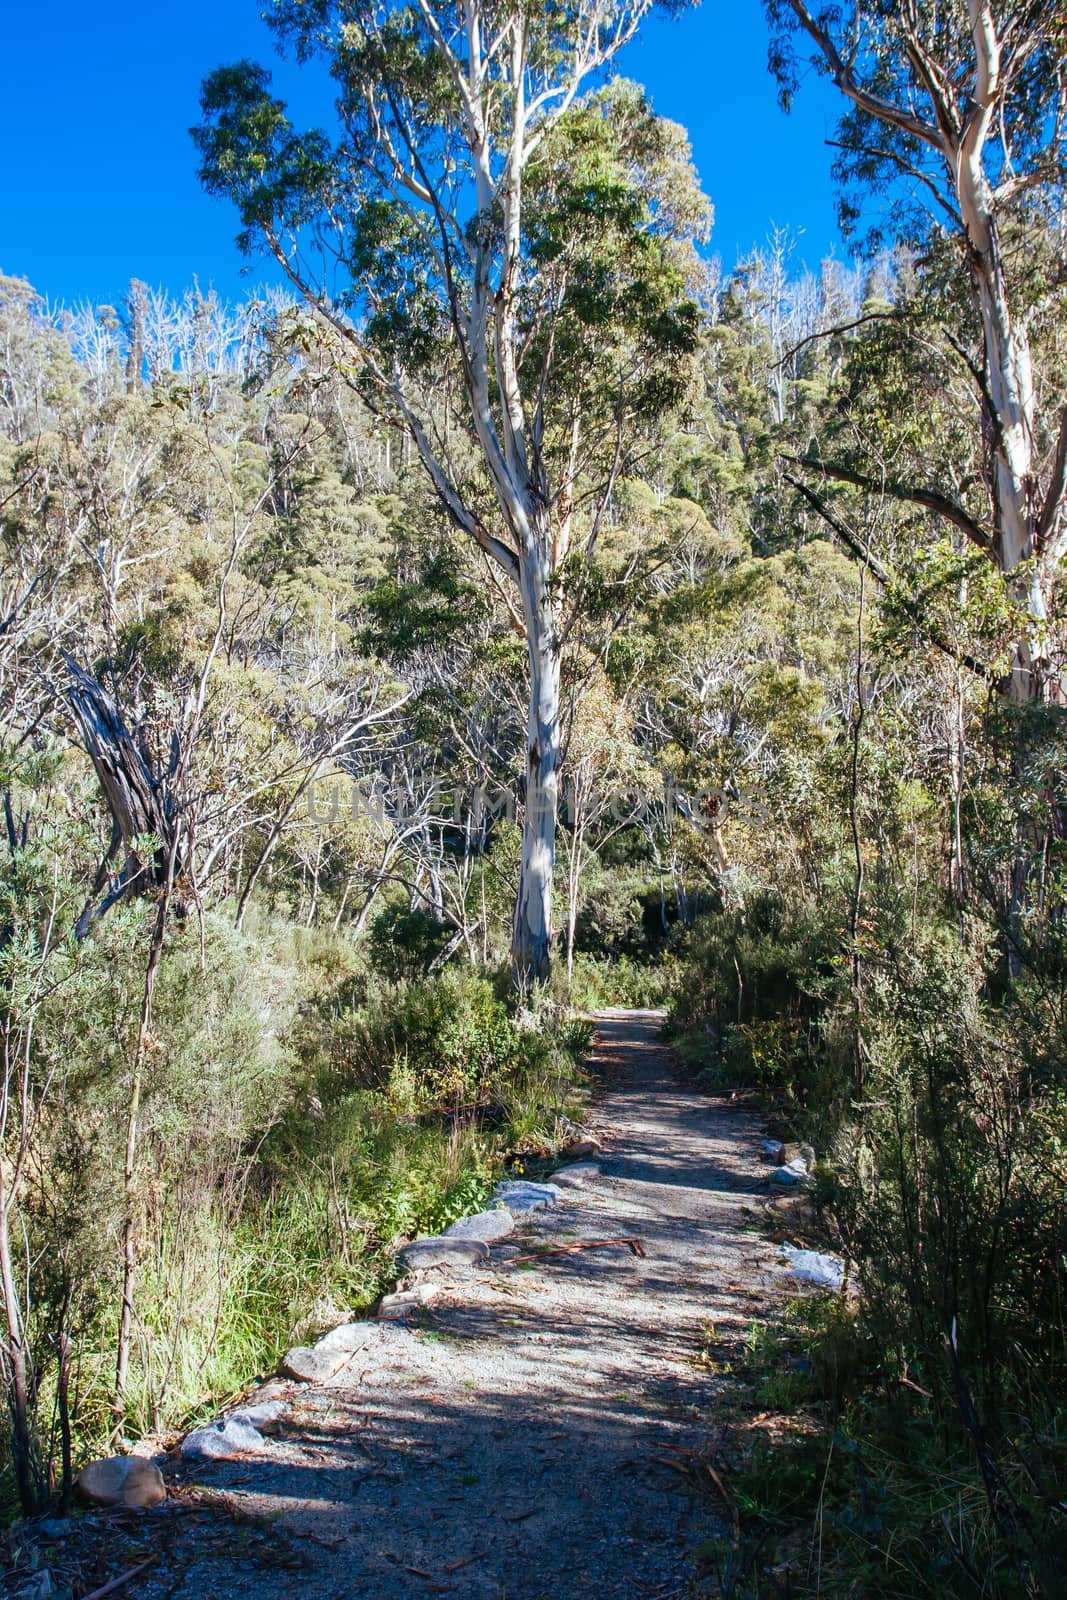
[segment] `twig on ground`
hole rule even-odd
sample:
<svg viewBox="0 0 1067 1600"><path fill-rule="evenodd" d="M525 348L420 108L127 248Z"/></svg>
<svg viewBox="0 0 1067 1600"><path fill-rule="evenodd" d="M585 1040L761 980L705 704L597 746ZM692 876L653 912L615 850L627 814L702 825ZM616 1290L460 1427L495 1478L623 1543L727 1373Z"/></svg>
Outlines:
<svg viewBox="0 0 1067 1600"><path fill-rule="evenodd" d="M515 1258L508 1264L515 1266L536 1261L551 1255L568 1255L582 1251L610 1247L627 1246L635 1257L645 1258L646 1252L641 1239L634 1237L621 1237L580 1242L566 1245L547 1247L532 1254Z"/></svg>
<svg viewBox="0 0 1067 1600"><path fill-rule="evenodd" d="M86 1596L84 1600L102 1600L106 1596L112 1594L147 1568L157 1558L153 1555L121 1575L109 1581Z"/></svg>

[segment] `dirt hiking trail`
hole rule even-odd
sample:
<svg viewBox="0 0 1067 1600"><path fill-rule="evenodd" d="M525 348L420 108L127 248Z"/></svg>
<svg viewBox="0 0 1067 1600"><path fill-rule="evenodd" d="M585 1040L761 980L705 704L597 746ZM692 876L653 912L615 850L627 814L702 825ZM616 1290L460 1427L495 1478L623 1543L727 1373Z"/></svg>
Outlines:
<svg viewBox="0 0 1067 1600"><path fill-rule="evenodd" d="M118 1592L131 1600L282 1600L388 1600L446 1593L478 1600L631 1600L695 1595L693 1550L717 1528L715 1506L685 1471L686 1452L706 1450L722 1381L699 1368L708 1323L719 1335L742 1334L783 1291L774 1246L759 1235L754 1197L767 1170L760 1163L757 1118L686 1087L659 1035L659 1013L613 1011L599 1014L593 1071L604 1087L589 1111L588 1126L603 1142L600 1179L534 1216L493 1252L490 1265L444 1272L447 1291L405 1328L382 1323L381 1346L361 1351L328 1385L284 1385L291 1406L266 1459L199 1464L166 1472L174 1493L171 1506L141 1516L139 1548L156 1552L151 1565ZM546 1246L622 1236L639 1238L643 1257L622 1246L537 1257Z"/></svg>

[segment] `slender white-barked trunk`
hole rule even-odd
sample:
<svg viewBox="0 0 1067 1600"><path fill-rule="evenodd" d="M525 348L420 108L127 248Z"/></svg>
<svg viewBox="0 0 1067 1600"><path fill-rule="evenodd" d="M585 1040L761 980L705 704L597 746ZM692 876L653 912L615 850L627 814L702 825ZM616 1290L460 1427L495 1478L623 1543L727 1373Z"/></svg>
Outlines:
<svg viewBox="0 0 1067 1600"><path fill-rule="evenodd" d="M990 229L989 251L977 260L975 270L986 352L989 398L993 412L995 483L995 561L1006 578L1018 573L1015 585L1017 601L1025 608L1030 624L1028 636L1017 640L1008 693L1013 699L1026 700L1041 694L1045 678L1046 630L1048 611L1047 579L1035 544L1037 514L1034 463L1035 407L1030 352L1025 332L1012 325L994 230Z"/></svg>
<svg viewBox="0 0 1067 1600"><path fill-rule="evenodd" d="M552 904L555 863L561 745L560 712L560 656L557 623L547 561L535 558L524 561L521 582L524 620L527 632L530 684L527 736L526 787L521 860L513 930L512 965L516 985L523 991L548 977L552 937Z"/></svg>
<svg viewBox="0 0 1067 1600"><path fill-rule="evenodd" d="M1040 693L1047 614L1046 578L1036 551L1035 399L1030 351L1025 328L1013 318L1000 248L994 197L983 166L982 150L988 119L969 134L955 159L957 194L971 255L971 268L985 346L988 399L993 430L995 562L1007 578L1025 564L1033 562L1016 595L1026 609L1032 625L1029 638L1018 640L1009 693L1022 700ZM979 94L987 98L999 75L999 52L983 31L984 8L972 0L971 9L979 52Z"/></svg>

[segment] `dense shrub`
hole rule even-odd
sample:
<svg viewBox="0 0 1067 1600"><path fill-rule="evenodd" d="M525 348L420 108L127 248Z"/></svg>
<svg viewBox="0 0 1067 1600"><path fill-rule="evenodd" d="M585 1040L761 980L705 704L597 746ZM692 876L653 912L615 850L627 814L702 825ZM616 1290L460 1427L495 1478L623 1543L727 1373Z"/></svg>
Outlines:
<svg viewBox="0 0 1067 1600"><path fill-rule="evenodd" d="M666 1004L672 985L672 967L669 961L636 961L624 955L613 958L601 958L580 951L574 958L572 980L566 992L570 1003L582 1011L590 1012L612 1006L660 1007Z"/></svg>
<svg viewBox="0 0 1067 1600"><path fill-rule="evenodd" d="M425 910L411 908L405 903L387 907L377 915L371 926L369 941L369 954L374 969L389 982L424 977L431 968L446 952L452 937L452 930Z"/></svg>
<svg viewBox="0 0 1067 1600"><path fill-rule="evenodd" d="M875 885L864 912L857 992L842 916L767 900L702 923L685 952L672 1015L683 1045L719 1083L745 1083L762 1091L783 1132L812 1138L821 1154L815 1227L847 1250L858 1295L854 1311L837 1307L852 1325L854 1363L848 1388L816 1399L823 1428L812 1434L804 1386L782 1377L777 1405L806 1419L784 1453L750 1461L753 1525L765 1549L730 1592L769 1595L757 1574L774 1549L786 1502L793 1519L811 1518L827 1563L817 1569L822 1593L847 1593L890 1561L908 1573L908 1594L979 1594L969 1572L996 1571L991 1593L1037 1594L1056 1567L1047 1554L1062 1536L1048 1510L1067 1478L1067 1459L1058 1443L1067 1409L1067 1226L1063 1080L1065 993L1048 966L1005 987L998 940L982 922L948 917L916 893L908 906L890 885Z"/></svg>
<svg viewBox="0 0 1067 1600"><path fill-rule="evenodd" d="M744 909L703 917L685 943L671 991L671 1023L681 1053L719 1086L753 1085L783 1105L807 1113L806 1133L834 1125L848 1086L825 1023L842 990L840 929L806 907L788 908L778 896L768 893L753 898Z"/></svg>
<svg viewBox="0 0 1067 1600"><path fill-rule="evenodd" d="M987 984L994 955L934 930L883 962L872 978L864 1016L866 1071L862 1101L842 1128L833 1153L838 1182L835 1206L857 1260L867 1320L877 1323L880 1344L899 1366L921 1370L923 1382L954 1406L958 1373L946 1356L946 1343L955 1327L960 1359L985 1415L1002 1417L1021 1386L1058 1386L1067 1380L1063 1309L1067 1295L1067 1157L1057 1127L1062 1127L1063 1091L1042 1085L1033 1073L1034 1045L1024 1012L1010 997L992 1004Z"/></svg>

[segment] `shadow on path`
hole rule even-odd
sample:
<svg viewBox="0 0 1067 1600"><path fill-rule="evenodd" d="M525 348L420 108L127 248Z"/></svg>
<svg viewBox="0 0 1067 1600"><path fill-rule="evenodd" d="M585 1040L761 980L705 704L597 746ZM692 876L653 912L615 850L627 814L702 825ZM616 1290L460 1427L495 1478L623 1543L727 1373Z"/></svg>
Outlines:
<svg viewBox="0 0 1067 1600"><path fill-rule="evenodd" d="M695 1595L692 1549L713 1530L713 1510L692 1492L678 1464L706 1442L724 1380L711 1380L698 1364L707 1326L747 1328L777 1289L772 1248L759 1237L750 1197L760 1177L756 1118L685 1087L660 1039L657 1013L601 1014L593 1069L605 1085L588 1118L604 1145L601 1180L536 1218L517 1240L522 1251L636 1234L645 1247L643 1260L620 1247L553 1255L513 1266L514 1247L495 1250L491 1268L454 1276L442 1299L392 1352L321 1387L293 1387L292 1409L270 1457L182 1471L183 1479L224 1493L253 1519L273 1518L274 1537L242 1546L230 1523L187 1535L148 1573L122 1590L133 1600L207 1600L236 1597L383 1600L440 1593L489 1600L630 1600Z"/></svg>

